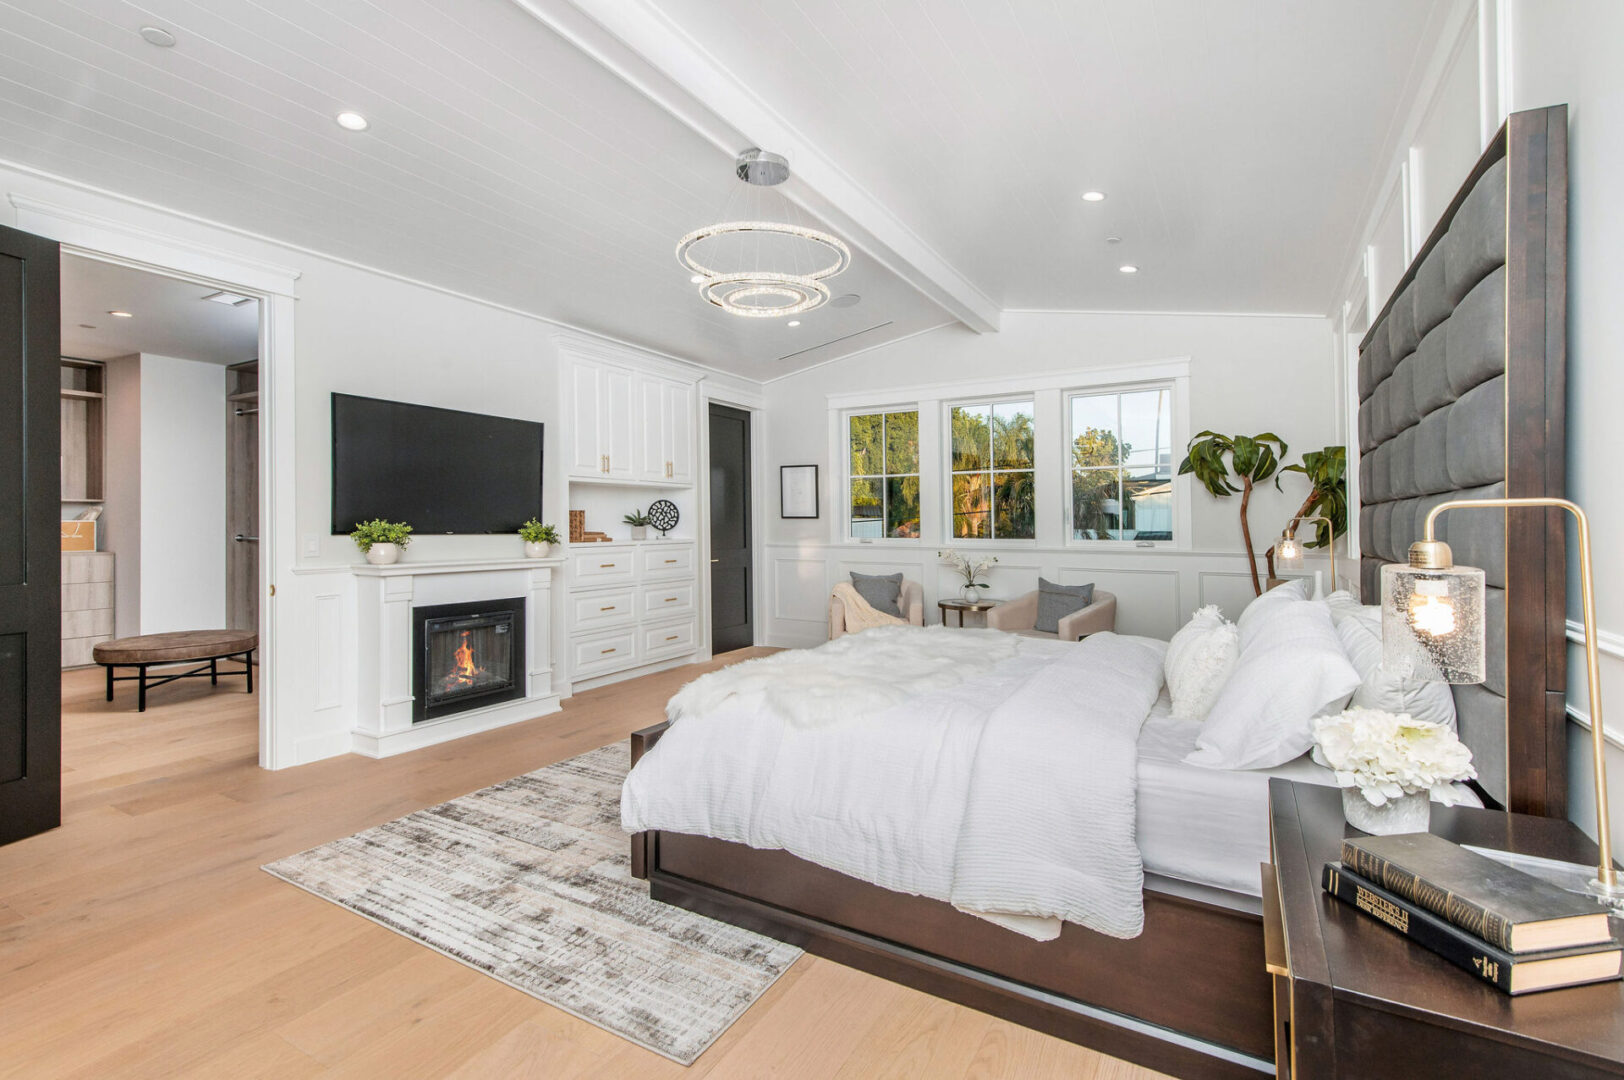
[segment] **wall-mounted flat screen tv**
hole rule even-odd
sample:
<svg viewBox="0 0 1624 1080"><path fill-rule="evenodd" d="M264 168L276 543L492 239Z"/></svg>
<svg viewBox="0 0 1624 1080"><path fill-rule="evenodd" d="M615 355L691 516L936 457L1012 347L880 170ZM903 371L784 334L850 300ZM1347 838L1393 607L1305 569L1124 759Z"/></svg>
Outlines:
<svg viewBox="0 0 1624 1080"><path fill-rule="evenodd" d="M411 525L415 535L499 533L515 532L526 519L542 517L543 423L335 393L332 397L332 533L349 534L358 522L379 518Z"/></svg>

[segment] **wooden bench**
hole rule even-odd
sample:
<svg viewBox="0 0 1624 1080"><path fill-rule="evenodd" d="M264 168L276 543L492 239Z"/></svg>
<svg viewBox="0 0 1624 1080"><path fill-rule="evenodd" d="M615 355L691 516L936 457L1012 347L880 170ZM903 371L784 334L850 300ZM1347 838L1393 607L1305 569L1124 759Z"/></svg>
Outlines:
<svg viewBox="0 0 1624 1080"><path fill-rule="evenodd" d="M244 675L247 681L246 692L253 692L253 653L257 648L257 632L236 630L201 630L174 632L106 640L94 646L93 659L107 669L106 701L113 702L115 681L138 681L138 712L146 709L147 690L181 678L210 677L212 685L218 685L219 678ZM192 670L148 678L149 667L207 661ZM240 659L245 667L241 670L219 671L218 662L222 659ZM137 675L115 676L116 667L137 667Z"/></svg>

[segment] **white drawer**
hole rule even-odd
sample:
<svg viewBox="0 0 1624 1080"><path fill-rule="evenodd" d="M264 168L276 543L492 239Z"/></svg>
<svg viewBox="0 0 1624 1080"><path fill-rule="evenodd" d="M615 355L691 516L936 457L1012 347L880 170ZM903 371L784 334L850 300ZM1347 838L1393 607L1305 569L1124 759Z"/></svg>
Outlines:
<svg viewBox="0 0 1624 1080"><path fill-rule="evenodd" d="M643 586L640 592L639 613L642 620L651 620L692 615L695 609L694 594L696 589L690 581L674 581L666 585L654 584Z"/></svg>
<svg viewBox="0 0 1624 1080"><path fill-rule="evenodd" d="M572 596L570 605L571 625L572 629L584 631L630 624L636 620L637 592L629 587Z"/></svg>
<svg viewBox="0 0 1624 1080"><path fill-rule="evenodd" d="M695 622L690 620L669 625L643 628L642 633L643 656L647 659L653 659L669 655L677 655L693 651L695 640Z"/></svg>
<svg viewBox="0 0 1624 1080"><path fill-rule="evenodd" d="M582 587L630 582L635 576L633 552L627 549L592 551L589 544L587 550L571 552L569 570L571 582Z"/></svg>
<svg viewBox="0 0 1624 1080"><path fill-rule="evenodd" d="M582 678L635 666L638 662L637 645L638 632L634 627L580 638L572 642L572 676Z"/></svg>
<svg viewBox="0 0 1624 1080"><path fill-rule="evenodd" d="M647 579L666 577L685 577L693 575L695 553L693 545L669 546L656 546L638 549L642 578Z"/></svg>

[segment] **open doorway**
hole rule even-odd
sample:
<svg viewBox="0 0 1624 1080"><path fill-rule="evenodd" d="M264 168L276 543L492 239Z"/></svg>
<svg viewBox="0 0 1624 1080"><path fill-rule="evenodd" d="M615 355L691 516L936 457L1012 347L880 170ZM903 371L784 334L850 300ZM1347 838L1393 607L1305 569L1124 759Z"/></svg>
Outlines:
<svg viewBox="0 0 1624 1080"><path fill-rule="evenodd" d="M177 708L196 717L201 709L240 730L246 749L258 748L258 710L255 697L259 595L259 384L260 302L251 296L66 252L61 259L62 641L64 717L143 711Z"/></svg>

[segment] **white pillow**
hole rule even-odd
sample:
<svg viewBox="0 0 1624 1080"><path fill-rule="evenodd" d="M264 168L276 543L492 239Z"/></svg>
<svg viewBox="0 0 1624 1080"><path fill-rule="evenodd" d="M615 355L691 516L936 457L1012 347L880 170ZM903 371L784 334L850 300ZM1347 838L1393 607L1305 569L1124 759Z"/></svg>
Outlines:
<svg viewBox="0 0 1624 1080"><path fill-rule="evenodd" d="M1382 623L1380 607L1366 607L1353 614L1345 615L1336 628L1346 654L1361 677L1361 684L1353 693L1350 706L1394 713L1407 713L1417 720L1448 725L1453 729L1456 724L1456 707L1449 685L1412 678L1403 678L1389 674L1382 665Z"/></svg>
<svg viewBox="0 0 1624 1080"><path fill-rule="evenodd" d="M1298 758L1312 746L1312 718L1341 711L1362 680L1344 653L1325 604L1313 602L1285 603L1254 629L1253 641L1247 643L1244 630L1238 665L1220 693L1199 733L1195 750L1184 759L1187 763L1211 768L1238 769L1272 768Z"/></svg>
<svg viewBox="0 0 1624 1080"><path fill-rule="evenodd" d="M1334 624L1340 626L1344 620L1350 617L1359 615L1369 610L1364 606L1348 590L1337 590L1324 597L1324 602L1329 606Z"/></svg>
<svg viewBox="0 0 1624 1080"><path fill-rule="evenodd" d="M1161 670L1168 679L1168 697L1173 698L1173 715L1178 719L1204 719L1241 655L1241 640L1232 622L1227 621L1214 603L1198 610L1168 644L1168 652L1161 662Z"/></svg>
<svg viewBox="0 0 1624 1080"><path fill-rule="evenodd" d="M1262 626L1290 605L1307 600L1307 583L1303 578L1287 582L1268 591L1248 604L1236 622L1239 633L1240 646L1243 653L1251 640L1255 638Z"/></svg>
<svg viewBox="0 0 1624 1080"><path fill-rule="evenodd" d="M1164 658L1164 672L1172 706L1171 715L1177 719L1200 720L1205 717L1234 668L1239 656L1238 629L1225 620L1216 604L1197 609L1189 622L1172 637Z"/></svg>

